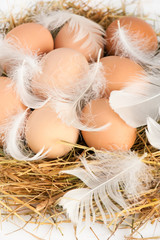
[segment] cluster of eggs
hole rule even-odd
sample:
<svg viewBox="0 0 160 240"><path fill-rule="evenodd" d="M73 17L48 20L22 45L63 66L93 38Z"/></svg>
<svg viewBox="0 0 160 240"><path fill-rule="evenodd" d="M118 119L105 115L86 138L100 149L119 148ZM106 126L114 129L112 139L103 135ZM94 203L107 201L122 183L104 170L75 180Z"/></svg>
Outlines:
<svg viewBox="0 0 160 240"><path fill-rule="evenodd" d="M118 114L114 112L109 103L109 96L112 91L121 89L128 83L135 80L139 75L144 74L144 70L142 66L130 59L121 56L121 51L115 51L115 41L113 45L114 34L118 27L119 22L121 26L125 26L133 34L137 34L143 41L143 38L148 39L147 43L148 49L145 45L145 51L153 51L157 49L157 37L150 25L142 20L135 17L123 17L112 22L106 30L106 35L103 42L99 42L99 50L102 49L101 59L99 60L103 67L103 73L106 80L106 86L101 98L91 100L83 107L82 112L83 116L82 121L83 123L96 128L100 127L108 123L110 125L97 131L88 131L82 130L81 133L87 145L96 149L119 150L129 150L133 145L136 138L136 129L128 125L122 120ZM97 57L97 52L84 42L90 37L89 34L75 41L76 35L80 29L70 29L68 21L63 25L54 39L50 31L39 23L32 22L19 25L6 34L5 39L18 48L22 48L25 52L30 51L41 56L42 72L31 79L32 93L44 100L48 98L47 91L59 89L61 92L74 87L77 82L88 72L89 66ZM61 120L53 108L49 100L45 105L37 109L32 109L27 117L25 129L25 141L34 153L39 152L43 147L45 152L48 150L46 157L51 158L61 157L69 152L74 144L78 141L80 131L73 126L69 126ZM15 89L14 82L8 77L0 77L0 123L1 129L7 125L7 121L14 115L27 108L18 95ZM3 130L1 132L1 145L4 145L4 135ZM5 66L2 67L6 73L10 66ZM65 144L62 142L68 142L72 144ZM105 51L107 56L103 56Z"/></svg>

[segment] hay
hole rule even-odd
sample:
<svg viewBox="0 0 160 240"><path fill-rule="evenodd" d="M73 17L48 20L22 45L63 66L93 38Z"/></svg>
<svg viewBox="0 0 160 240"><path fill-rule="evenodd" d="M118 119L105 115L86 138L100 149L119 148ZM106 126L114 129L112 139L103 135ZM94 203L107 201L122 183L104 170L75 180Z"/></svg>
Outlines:
<svg viewBox="0 0 160 240"><path fill-rule="evenodd" d="M56 219L63 215L62 209L58 206L57 201L66 191L76 188L83 187L83 183L78 178L59 173L62 169L64 170L79 166L81 166L81 163L77 156L94 150L86 147L83 142L79 142L79 144L75 145L72 151L66 156L62 158L51 160L42 160L30 162L18 161L5 156L2 150L0 150L0 204L2 211L3 221L7 219L12 215L16 216L20 219L25 222L22 215L31 215L32 219L30 222L34 222L38 220L39 217L44 218L42 223L56 225L60 222ZM153 222L160 218L160 152L153 148L147 141L145 133L145 128L139 128L137 139L132 149L140 154L147 153L147 157L145 158L145 162L154 166L153 179L153 183L151 189L147 192L143 193L140 198L138 203L131 209L127 212L124 211L117 213L117 218L111 223L108 226L114 225L114 230L116 230L123 221L124 226L132 228L132 233L130 237L144 224L148 221ZM87 6L87 4L67 2L66 0L57 2L53 1L45 3L41 2L29 9L24 16L18 15L14 18L12 14L8 20L3 15L0 23L3 23L3 29L0 31L7 32L14 27L22 23L30 22L32 16L40 12L42 9L46 11L56 9L72 9L73 12L84 16L100 24L105 28L116 18L122 16L127 15L125 3L120 9L109 9L109 8L97 10ZM98 211L96 220L101 223L102 219Z"/></svg>

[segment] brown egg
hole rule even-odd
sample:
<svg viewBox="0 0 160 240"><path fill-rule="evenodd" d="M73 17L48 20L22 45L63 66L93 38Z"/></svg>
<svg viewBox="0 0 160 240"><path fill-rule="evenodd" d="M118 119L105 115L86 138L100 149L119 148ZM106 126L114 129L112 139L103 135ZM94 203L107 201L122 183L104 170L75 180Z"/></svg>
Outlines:
<svg viewBox="0 0 160 240"><path fill-rule="evenodd" d="M93 147L97 149L105 149L113 151L114 150L120 150L125 151L130 149L134 143L136 138L136 129L129 126L112 110L107 99L98 99L90 102L90 104L86 105L83 110L84 117L83 121L91 126L99 127L104 125L108 123L111 123L111 125L103 130L101 131L96 132L92 132L82 131L82 134L84 139L86 143L89 147Z"/></svg>
<svg viewBox="0 0 160 240"><path fill-rule="evenodd" d="M30 148L36 153L39 152L44 146L44 152L48 150L50 151L47 155L48 158L55 158L60 157L68 153L72 148L72 146L66 145L60 142L62 140L74 144L77 142L79 134L78 130L72 127L70 127L63 123L57 116L57 115L52 108L48 104L39 109L34 110L29 117L27 121L25 134L26 136L26 140Z"/></svg>
<svg viewBox="0 0 160 240"><path fill-rule="evenodd" d="M74 49L78 51L84 55L88 61L92 60L96 60L97 58L97 51L94 50L96 49L90 50L90 48L92 46L85 46L85 42L88 40L89 36L90 35L85 36L85 37L78 41L75 41L76 34L75 30L70 29L69 25L67 22L61 29L57 35L55 39L55 48L61 48L63 47L70 48ZM102 48L102 53L104 48L103 44L100 44L99 47L99 49ZM103 53L102 54L103 56Z"/></svg>
<svg viewBox="0 0 160 240"><path fill-rule="evenodd" d="M0 77L0 133L0 143L2 146L2 140L3 136L2 131L3 133L3 126L4 124L4 128L10 120L11 120L12 116L18 113L22 110L25 110L26 108L22 103L20 99L15 90L15 85L13 85L13 83L10 78L4 77Z"/></svg>
<svg viewBox="0 0 160 240"><path fill-rule="evenodd" d="M6 38L7 39L11 41L11 43L14 43L18 48L22 48L28 50L32 50L33 53L41 54L50 52L54 47L54 41L51 34L48 29L47 29L41 25L36 23L24 23L14 28L10 31L7 33Z"/></svg>
<svg viewBox="0 0 160 240"><path fill-rule="evenodd" d="M117 56L109 56L100 59L100 62L102 62L104 73L104 75L106 79L106 90L107 94L111 94L109 93L114 90L119 90L125 87L128 83L136 81L140 81L140 75L144 75L144 71L142 67L138 64L130 59Z"/></svg>
<svg viewBox="0 0 160 240"><path fill-rule="evenodd" d="M74 88L74 83L75 83L89 70L89 66L87 61L86 59L82 54L75 50L67 48L60 48L52 51L46 55L42 58L42 73L34 77L32 83L34 93L38 95L43 96L45 97L46 91L46 89L53 89L54 87L58 88L62 90L69 88Z"/></svg>
<svg viewBox="0 0 160 240"><path fill-rule="evenodd" d="M145 51L149 51L156 50L158 46L158 43L156 34L152 27L146 22L144 20L134 17L126 17L126 16L112 22L109 26L106 31L107 40L107 44L106 46L108 51L110 55L114 55L115 53L115 49L114 44L115 40L114 35L118 28L118 21L120 22L120 26L125 28L128 32L128 34L132 36L136 36L137 40L141 40L139 41L142 42L144 41L141 46L141 49Z"/></svg>

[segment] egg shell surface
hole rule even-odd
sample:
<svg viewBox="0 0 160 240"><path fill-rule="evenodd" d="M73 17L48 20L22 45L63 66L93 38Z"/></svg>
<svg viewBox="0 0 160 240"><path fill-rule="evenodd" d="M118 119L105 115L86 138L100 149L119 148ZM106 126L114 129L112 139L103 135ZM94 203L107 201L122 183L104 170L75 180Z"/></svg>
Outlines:
<svg viewBox="0 0 160 240"><path fill-rule="evenodd" d="M93 132L82 131L82 135L86 143L89 147L93 147L100 150L102 149L106 149L111 151L118 150L126 151L130 149L134 143L136 138L136 129L129 126L112 110L107 99L101 98L103 99L97 99L92 101L84 107L83 112L83 120L87 125L92 126L99 127L103 126L108 123L112 124L101 131Z"/></svg>
<svg viewBox="0 0 160 240"><path fill-rule="evenodd" d="M47 90L51 90L55 88L57 88L61 90L66 90L72 88L74 89L74 84L78 82L88 71L89 69L89 65L86 59L82 54L77 51L73 49L65 48L60 48L52 51L46 55L42 58L42 73L37 75L33 77L32 84L33 90L36 95L39 95L44 97L46 96L46 92Z"/></svg>
<svg viewBox="0 0 160 240"><path fill-rule="evenodd" d="M72 148L73 147L60 142L60 140L66 141L70 143L74 144L77 142L79 134L79 130L78 130L63 123L58 117L56 113L48 104L39 109L34 110L30 115L27 121L25 133L26 137L26 140L30 148L36 153L39 152L44 146L44 152L48 150L47 158L55 158L60 157L68 153Z"/></svg>
<svg viewBox="0 0 160 240"><path fill-rule="evenodd" d="M128 58L126 58L118 56L106 56L108 57L101 58L100 60L101 64L102 62L104 75L106 79L106 93L109 95L111 91L115 90L119 90L123 88L132 82L139 82L144 74L144 70L143 69L140 65L133 61Z"/></svg>
<svg viewBox="0 0 160 240"><path fill-rule="evenodd" d="M26 52L31 50L33 53L37 53L38 55L50 52L54 47L54 41L52 36L48 29L47 29L41 25L36 23L24 23L14 28L10 31L7 33L5 38L7 39L18 48L22 48L26 50Z"/></svg>

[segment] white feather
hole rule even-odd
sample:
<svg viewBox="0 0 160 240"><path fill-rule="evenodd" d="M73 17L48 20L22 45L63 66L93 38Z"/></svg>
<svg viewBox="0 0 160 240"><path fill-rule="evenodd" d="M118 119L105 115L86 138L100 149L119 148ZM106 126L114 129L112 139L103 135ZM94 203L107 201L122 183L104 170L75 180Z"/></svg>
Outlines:
<svg viewBox="0 0 160 240"><path fill-rule="evenodd" d="M14 66L15 66L23 61L26 57L27 56L31 56L33 55L31 51L32 50L27 49L27 51L19 47L13 40L9 38L10 39L4 39L4 36L2 35L0 35L0 49L1 47L0 56L0 64L2 68L7 66L7 69L9 69Z"/></svg>
<svg viewBox="0 0 160 240"><path fill-rule="evenodd" d="M76 83L75 84L72 89L67 89L67 91L62 91L58 89L54 89L52 92L48 91L49 95L49 97L52 97L52 103L58 115L64 123L65 123L70 126L70 125L81 130L88 131L96 131L101 130L110 125L108 124L107 124L98 128L94 126L92 126L88 127L92 121L92 117L90 114L88 117L88 123L86 124L83 123L83 118L87 119L85 115L84 117L82 113L82 108L93 99L100 98L103 94L106 84L106 80L103 73L103 68L102 63L98 61L99 62L90 64L90 68L86 75ZM99 52L99 57L101 53L102 52Z"/></svg>
<svg viewBox="0 0 160 240"><path fill-rule="evenodd" d="M160 106L160 91L159 76L159 72L154 74L153 70L150 74L149 72L146 76L139 76L139 82L137 81L134 82L129 84L128 86L123 89L119 91L115 91L111 92L110 98L109 101L112 108L116 113L118 113L121 118L129 125L136 128L147 124L147 117L152 117L153 119L157 119L158 115L158 111Z"/></svg>
<svg viewBox="0 0 160 240"><path fill-rule="evenodd" d="M0 56L0 65L2 69L5 65L7 68L7 73L8 77L10 77L16 85L16 90L21 99L25 106L29 107L30 108L38 108L44 105L47 102L35 96L34 95L31 91L31 89L30 82L34 75L35 75L41 72L41 66L39 57L35 54L34 56L31 50L27 49L27 54L24 49L19 48L15 43L13 43L11 39L3 39L1 35L0 42L0 49L1 47Z"/></svg>
<svg viewBox="0 0 160 240"><path fill-rule="evenodd" d="M149 51L145 50L149 44L149 40L151 39L145 38L140 36L138 32L133 34L127 29L126 30L125 26L120 26L120 21L117 21L118 25L118 27L114 34L112 39L111 40L113 44L113 48L115 49L115 55L120 55L124 57L128 57L131 59L144 65L153 65L158 67L158 66L160 62L160 58L159 56L155 56L156 51Z"/></svg>
<svg viewBox="0 0 160 240"><path fill-rule="evenodd" d="M88 49L88 53L94 51L97 55L99 50L105 43L105 39L103 37L105 36L105 32L102 27L98 24L82 16L78 15L75 14L68 11L64 11L58 10L60 11L53 11L47 14L43 13L39 15L34 17L35 20L51 31L53 31L61 27L66 23L68 22L69 23L69 27L71 31L75 31L75 37L74 41L76 42L79 41L87 36L88 36L81 48L85 48Z"/></svg>
<svg viewBox="0 0 160 240"><path fill-rule="evenodd" d="M36 61L33 56L29 57L30 56L25 56L23 62L18 65L14 67L9 71L8 76L15 82L16 86L16 90L22 101L24 105L30 108L36 109L41 107L46 104L46 102L49 100L44 100L34 95L31 89L31 81L34 75L39 73L41 69L39 65Z"/></svg>
<svg viewBox="0 0 160 240"><path fill-rule="evenodd" d="M32 161L44 158L46 156L47 152L44 152L44 148L41 149L38 153L33 156L33 152L26 149L24 141L24 137L25 125L27 116L27 112L28 110L25 111L16 115L7 127L4 133L5 133L4 142L4 149L5 153L18 160Z"/></svg>
<svg viewBox="0 0 160 240"><path fill-rule="evenodd" d="M103 153L95 153L95 155L90 155L87 157L88 161L88 165L87 169L77 168L72 170L68 170L62 171L62 173L74 175L83 181L88 188L83 188L72 190L66 193L60 200L59 204L63 206L72 222L77 225L77 224L81 224L83 215L84 214L86 225L89 225L91 220L91 215L93 216L93 220L95 220L97 206L105 223L114 219L117 212L118 213L123 209L127 210L128 207L135 203L142 192L149 188L152 178L151 167L142 162L146 155L140 157L134 152L129 151L127 152L109 152L107 151ZM86 163L86 159L83 157L81 157L81 161ZM129 202L130 198L132 198L132 202ZM105 217L109 214L109 218ZM95 201L95 204L92 202Z"/></svg>
<svg viewBox="0 0 160 240"><path fill-rule="evenodd" d="M160 149L160 125L154 120L152 118L148 117L147 120L147 129L149 130L146 130L146 133L148 140L152 146L158 149Z"/></svg>

